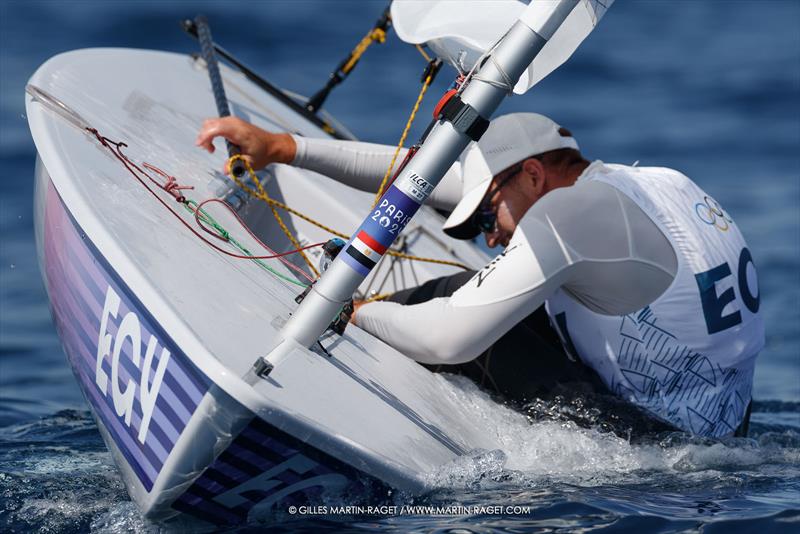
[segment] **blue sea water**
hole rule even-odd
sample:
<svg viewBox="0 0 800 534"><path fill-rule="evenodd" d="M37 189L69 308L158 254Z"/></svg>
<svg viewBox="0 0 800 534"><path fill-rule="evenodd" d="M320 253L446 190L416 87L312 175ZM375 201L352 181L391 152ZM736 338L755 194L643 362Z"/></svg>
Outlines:
<svg viewBox="0 0 800 534"><path fill-rule="evenodd" d="M530 506L531 512L519 515L487 514L283 518L281 529L324 531L360 530L476 532L631 531L800 532L800 1L619 1L575 56L530 93L507 101L501 111L531 110L547 114L574 132L587 156L613 162L669 166L685 172L718 199L743 230L758 267L762 309L767 323L767 344L757 361L751 438L716 442L675 437L643 445L556 421L525 425L487 407L479 394L463 386L471 402L488 410L487 426L505 436L525 468L508 472L496 461L461 466L443 474L443 490L407 501L416 504ZM181 32L177 21L201 12L208 14L216 40L275 84L308 95L320 87L330 71L369 28L385 6L382 1L163 2L7 1L0 3L0 247L0 529L19 532L154 531L160 528L143 520L128 497L71 374L52 323L36 259L32 221L32 180L35 151L24 116L24 83L40 64L59 52L83 47L116 46L194 52L197 44ZM424 60L392 35L387 43L372 47L348 81L333 93L325 107L362 139L395 144L415 97ZM442 71L410 137L420 136L435 100L452 78L452 71Z"/></svg>

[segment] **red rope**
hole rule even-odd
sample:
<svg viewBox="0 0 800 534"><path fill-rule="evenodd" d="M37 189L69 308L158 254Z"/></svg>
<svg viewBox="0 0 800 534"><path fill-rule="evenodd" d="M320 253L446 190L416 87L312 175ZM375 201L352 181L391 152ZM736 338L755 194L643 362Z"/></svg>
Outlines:
<svg viewBox="0 0 800 534"><path fill-rule="evenodd" d="M172 195L178 202L185 203L186 199L180 192L182 190L193 190L194 186L182 186L178 184L177 179L158 168L146 162L143 162L143 166L163 176L168 181L164 184L160 184L151 178L152 181L163 190Z"/></svg>
<svg viewBox="0 0 800 534"><path fill-rule="evenodd" d="M140 175L144 176L152 183L175 198L177 202L188 206L188 202L179 191L194 188L190 186L182 186L178 184L177 179L154 166L144 162L143 166L157 173L166 178L166 183L161 183L156 180L132 161L122 152L122 148L129 146L123 142L116 142L102 135L94 128L86 128L90 133L94 134L98 141L114 155L123 165L158 201L190 231L203 242L219 252L232 257L242 259L279 259L286 265L299 272L309 280L314 280L300 268L283 259L283 257L304 250L324 245L324 243L317 243L283 253L276 253L261 241L247 226L241 218L230 205L220 199L209 199L201 203L195 208L189 207L194 213L198 225L206 232L228 243L229 239L213 232L203 225L199 218L199 213L202 206L210 202L218 202L223 204L236 218L241 225L258 244L271 253L270 255L254 256L237 254L220 247L215 243L209 240L194 228L159 196Z"/></svg>
<svg viewBox="0 0 800 534"><path fill-rule="evenodd" d="M381 196L386 193L391 186L396 180L407 164L413 156L418 150L418 146L414 144L407 152L404 158L393 175L390 181L386 184L384 189L380 191Z"/></svg>

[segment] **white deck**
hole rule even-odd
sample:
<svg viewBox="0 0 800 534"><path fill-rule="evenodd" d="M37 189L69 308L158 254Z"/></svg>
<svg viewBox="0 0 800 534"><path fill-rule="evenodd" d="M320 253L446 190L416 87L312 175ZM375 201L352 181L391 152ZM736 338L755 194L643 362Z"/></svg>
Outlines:
<svg viewBox="0 0 800 534"><path fill-rule="evenodd" d="M242 379L255 360L272 346L278 328L296 306L294 299L301 289L270 275L250 261L231 258L211 249L183 226L96 141L27 96L28 120L45 170L79 226L163 328L202 371L234 399L269 422L339 458L394 485L419 489L425 473L469 450L497 448L459 407L449 384L358 328L350 327L342 338L330 337L322 340L332 359L299 347L253 388ZM195 186L186 196L199 201L227 192L221 172L226 153L221 142L213 156L193 146L202 119L214 115L214 102L204 67L188 57L169 53L120 49L90 49L58 55L40 68L30 82L63 101L106 137L129 144L124 151L135 162L147 161L176 176L181 184ZM286 166L276 166L268 188L273 197L347 234L356 228L371 205L372 195L359 192L321 176ZM254 86L240 74L222 67L232 113L268 129L294 131L309 136L325 136L318 128ZM450 242L440 230L441 217L426 208L405 231L415 236L410 253L452 260L438 241L453 247L461 260L476 269L484 263L485 255L471 244ZM290 248L267 209L252 202L242 214L268 244L280 251ZM454 268L428 264L416 264L416 281L406 266L405 285L455 272ZM284 214L285 220L309 242L325 241L330 235ZM223 211L212 208L215 217L254 252L259 250ZM193 225L193 218L175 202L183 217ZM291 273L278 262L269 259L270 266ZM433 237L414 232L422 224Z"/></svg>

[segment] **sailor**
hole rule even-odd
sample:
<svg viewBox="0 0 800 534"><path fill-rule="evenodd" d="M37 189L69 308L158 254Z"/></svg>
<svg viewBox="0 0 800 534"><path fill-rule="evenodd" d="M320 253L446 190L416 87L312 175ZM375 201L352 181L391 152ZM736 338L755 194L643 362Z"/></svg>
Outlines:
<svg viewBox="0 0 800 534"><path fill-rule="evenodd" d="M628 166L584 159L571 133L546 117L532 113L516 113L495 118L481 139L454 164L429 199L435 206L452 211L443 230L456 239L472 239L483 233L489 247L502 245L505 250L478 272L437 280L394 296L393 301L358 305L354 322L420 363L431 365L459 365L482 358L483 380L498 381L498 372L486 372L490 361L504 358L509 349L523 365L494 365L523 383L568 382L576 377L599 381L607 390L666 425L702 436L721 437L746 432L755 360L765 341L757 277L752 255L736 224L719 203L683 174L669 168ZM206 120L196 143L213 152L212 138L222 136L241 147L257 169L275 161L308 168L370 192L392 156L390 147L265 132L236 118Z"/></svg>

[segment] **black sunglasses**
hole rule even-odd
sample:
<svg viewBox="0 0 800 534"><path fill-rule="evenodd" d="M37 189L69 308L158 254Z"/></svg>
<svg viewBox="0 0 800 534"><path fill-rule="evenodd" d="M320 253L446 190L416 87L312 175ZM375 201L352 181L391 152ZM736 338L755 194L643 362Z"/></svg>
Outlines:
<svg viewBox="0 0 800 534"><path fill-rule="evenodd" d="M495 230L497 218L496 210L491 207L491 200L497 192L501 189L522 170L523 162L521 162L505 172L509 173L501 179L498 183L487 192L476 211L473 214L471 218L471 224L482 232L489 233Z"/></svg>

